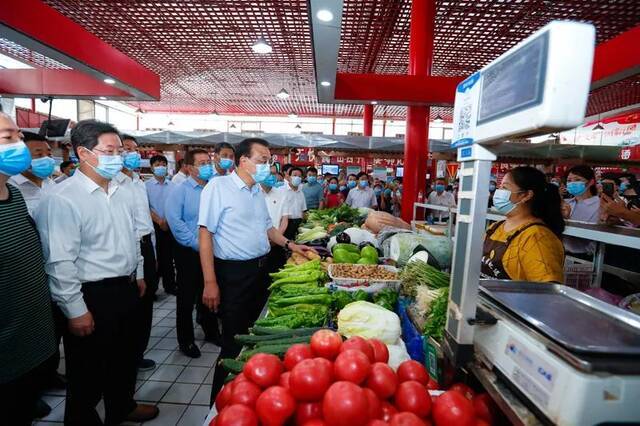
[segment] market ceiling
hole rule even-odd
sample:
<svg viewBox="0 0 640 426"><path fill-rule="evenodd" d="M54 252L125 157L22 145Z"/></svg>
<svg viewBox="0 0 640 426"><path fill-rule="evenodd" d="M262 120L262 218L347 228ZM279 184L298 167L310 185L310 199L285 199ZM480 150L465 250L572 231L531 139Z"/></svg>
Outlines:
<svg viewBox="0 0 640 426"><path fill-rule="evenodd" d="M285 115L291 112L309 116L357 117L362 115L362 105L336 104L321 104L317 102L308 0L247 1L243 0L192 0L187 2L74 0L45 0L46 3L137 62L160 76L161 102L133 102L144 111L222 113L256 115ZM469 75L545 24L554 19L569 19L593 22L597 29L597 42L601 43L621 34L639 24L640 4L637 0L563 0L496 0L470 1L436 0L435 44L432 75L451 77ZM344 73L407 74L411 0L344 0L337 71ZM640 78L637 74L594 91L590 99L588 114L599 113L640 102ZM54 60L41 56L0 39L0 52L20 57L47 68L65 68ZM376 116L402 119L405 115L405 106L376 105ZM252 52L252 46L262 36L273 49L268 55ZM451 108L431 108L432 119L439 115L446 119L450 118ZM291 95L285 100L275 96L283 88Z"/></svg>

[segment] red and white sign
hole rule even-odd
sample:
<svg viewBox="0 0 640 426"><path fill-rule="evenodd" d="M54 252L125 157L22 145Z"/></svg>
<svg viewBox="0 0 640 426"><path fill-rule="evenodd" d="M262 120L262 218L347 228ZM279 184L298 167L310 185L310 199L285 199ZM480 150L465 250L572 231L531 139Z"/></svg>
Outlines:
<svg viewBox="0 0 640 426"><path fill-rule="evenodd" d="M632 146L640 144L640 109L616 116L589 122L577 128L560 133L560 143L565 144L588 145L623 146ZM599 122L603 129L601 130L593 130Z"/></svg>

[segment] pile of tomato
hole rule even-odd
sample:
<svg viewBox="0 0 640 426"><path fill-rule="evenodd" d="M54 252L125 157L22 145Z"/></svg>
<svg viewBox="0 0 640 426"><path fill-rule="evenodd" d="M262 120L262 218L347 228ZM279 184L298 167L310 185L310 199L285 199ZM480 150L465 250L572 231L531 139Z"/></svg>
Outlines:
<svg viewBox="0 0 640 426"><path fill-rule="evenodd" d="M424 366L415 361L404 361L395 372L387 363L389 355L386 345L378 340L353 337L343 341L339 334L329 330L320 330L313 335L309 344L294 344L286 353L283 360L272 354L257 354L250 358L239 375L223 387L216 400L217 417L212 420L211 426L277 426L284 425L317 426L424 426L485 426L493 424L493 403L486 394L475 395L469 387L459 383L435 398L430 395L429 390L436 390L438 386L429 376Z"/></svg>

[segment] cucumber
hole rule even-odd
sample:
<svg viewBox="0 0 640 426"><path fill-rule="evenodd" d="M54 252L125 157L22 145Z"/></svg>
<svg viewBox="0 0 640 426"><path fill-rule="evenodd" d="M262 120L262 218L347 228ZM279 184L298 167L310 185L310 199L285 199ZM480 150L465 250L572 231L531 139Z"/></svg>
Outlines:
<svg viewBox="0 0 640 426"><path fill-rule="evenodd" d="M294 330L289 332L285 332L277 334L265 335L237 335L233 338L239 343L245 345L267 344L271 344L271 342L276 341L288 339L298 337L305 337L310 338L310 336L307 332L298 333Z"/></svg>
<svg viewBox="0 0 640 426"><path fill-rule="evenodd" d="M258 348L269 345L270 346L274 345L287 344L291 345L299 343L309 343L312 336L306 336L298 336L288 337L277 339L260 342L256 343L256 348Z"/></svg>
<svg viewBox="0 0 640 426"><path fill-rule="evenodd" d="M249 330L252 334L261 336L279 334L279 338L287 335L292 336L311 335L317 331L326 327L305 327L293 329L284 327L274 327L254 326Z"/></svg>
<svg viewBox="0 0 640 426"><path fill-rule="evenodd" d="M244 362L229 358L225 358L220 360L220 362L224 369L232 373L241 373L244 366Z"/></svg>
<svg viewBox="0 0 640 426"><path fill-rule="evenodd" d="M259 353L272 354L276 355L280 357L285 354L291 345L292 344L286 343L287 344L270 345L266 345L250 350L242 352L239 356L238 359L242 361L246 361L254 355Z"/></svg>

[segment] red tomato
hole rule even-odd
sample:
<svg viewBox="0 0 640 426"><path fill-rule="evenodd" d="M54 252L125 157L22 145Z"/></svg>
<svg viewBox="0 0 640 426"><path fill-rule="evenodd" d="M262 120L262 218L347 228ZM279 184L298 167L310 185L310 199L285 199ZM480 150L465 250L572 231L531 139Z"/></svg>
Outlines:
<svg viewBox="0 0 640 426"><path fill-rule="evenodd" d="M339 354L342 343L342 338L338 333L330 330L319 330L312 335L310 342L311 348L315 356L333 360Z"/></svg>
<svg viewBox="0 0 640 426"><path fill-rule="evenodd" d="M384 400L389 398L394 395L398 385L398 381L395 373L392 368L388 366L388 364L380 362L377 362L372 365L370 373L365 384L367 388L373 390L379 398Z"/></svg>
<svg viewBox="0 0 640 426"><path fill-rule="evenodd" d="M433 405L432 416L436 426L456 425L457 426L475 426L475 415L472 403L460 393L455 391L447 391L440 395L435 401Z"/></svg>
<svg viewBox="0 0 640 426"><path fill-rule="evenodd" d="M371 364L365 354L357 350L348 350L340 353L334 363L334 373L335 379L339 381L342 380L352 382L356 384L362 383L369 375L371 368Z"/></svg>
<svg viewBox="0 0 640 426"><path fill-rule="evenodd" d="M313 419L304 423L302 426L326 426L326 423L321 419Z"/></svg>
<svg viewBox="0 0 640 426"><path fill-rule="evenodd" d="M494 402L490 396L486 393L482 393L474 396L472 401L474 409L475 414L478 419L482 419L490 425L494 423L494 414L497 409Z"/></svg>
<svg viewBox="0 0 640 426"><path fill-rule="evenodd" d="M429 376L426 369L423 365L418 362L414 360L407 360L400 364L397 370L397 374L399 382L400 383L407 381L416 381L420 383L424 386L428 385L429 380Z"/></svg>
<svg viewBox="0 0 640 426"><path fill-rule="evenodd" d="M270 426L281 426L294 414L296 407L296 403L293 397L288 390L280 386L272 386L267 389L261 394L256 403L256 412L260 421L261 425Z"/></svg>
<svg viewBox="0 0 640 426"><path fill-rule="evenodd" d="M322 419L322 402L303 402L298 405L296 409L295 416L295 425L302 425L311 420L316 419Z"/></svg>
<svg viewBox="0 0 640 426"><path fill-rule="evenodd" d="M289 371L293 369L295 365L304 360L313 358L313 353L309 345L305 344L294 344L286 352L283 360L286 370Z"/></svg>
<svg viewBox="0 0 640 426"><path fill-rule="evenodd" d="M276 355L259 353L251 357L243 367L243 372L246 377L253 382L264 389L278 384L283 370L283 366L281 361Z"/></svg>
<svg viewBox="0 0 640 426"><path fill-rule="evenodd" d="M334 367L332 362L325 358L318 357L313 359L316 362L317 368L321 369L326 372L329 376L332 383L334 380Z"/></svg>
<svg viewBox="0 0 640 426"><path fill-rule="evenodd" d="M327 391L323 400L323 417L328 426L365 426L369 419L368 402L365 393L359 386L353 383L344 381L338 381L332 385Z"/></svg>
<svg viewBox="0 0 640 426"><path fill-rule="evenodd" d="M387 401L382 400L381 404L382 416L382 420L386 422L389 422L393 416L393 415L397 413L397 409L390 403Z"/></svg>
<svg viewBox="0 0 640 426"><path fill-rule="evenodd" d="M378 419L373 419L375 420L371 420L367 425L368 426L388 426L388 423L387 423L382 420Z"/></svg>
<svg viewBox="0 0 640 426"><path fill-rule="evenodd" d="M419 417L413 413L409 412L401 412L394 415L391 420L389 424L391 426L425 426L425 422Z"/></svg>
<svg viewBox="0 0 640 426"><path fill-rule="evenodd" d="M382 414L381 401L377 396L372 390L368 388L364 388L363 391L364 391L368 401L368 406L369 418L370 420L377 419L382 419Z"/></svg>
<svg viewBox="0 0 640 426"><path fill-rule="evenodd" d="M253 410L245 405L239 404L234 405L230 405L224 408L217 417L216 422L216 426L258 426L258 419Z"/></svg>
<svg viewBox="0 0 640 426"><path fill-rule="evenodd" d="M451 391L459 392L460 393L467 398L467 399L472 400L475 394L475 392L467 385L463 383L457 383L452 385L449 389Z"/></svg>
<svg viewBox="0 0 640 426"><path fill-rule="evenodd" d="M373 350L375 362L387 363L389 358L389 352L387 346L381 340L377 339L369 339L368 342Z"/></svg>
<svg viewBox="0 0 640 426"><path fill-rule="evenodd" d="M246 376L242 373L241 373L237 375L235 379L233 379L233 383L237 383L244 382L248 381L247 376Z"/></svg>
<svg viewBox="0 0 640 426"><path fill-rule="evenodd" d="M209 426L216 426L216 424L217 416L216 416L210 421Z"/></svg>
<svg viewBox="0 0 640 426"><path fill-rule="evenodd" d="M364 338L357 336L353 336L347 339L342 345L339 352L343 352L349 350L358 350L362 352L367 356L371 363L375 362L374 352L372 346Z"/></svg>
<svg viewBox="0 0 640 426"><path fill-rule="evenodd" d="M319 368L315 360L309 359L301 362L295 366L291 372L289 380L290 384L290 390L295 399L299 401L312 402L321 400L332 382L330 376L324 368Z"/></svg>
<svg viewBox="0 0 640 426"><path fill-rule="evenodd" d="M224 407L225 408L228 403L231 396L234 383L227 383L221 390L218 394L216 398L215 405L219 414Z"/></svg>
<svg viewBox="0 0 640 426"><path fill-rule="evenodd" d="M429 380L426 386L428 390L439 390L439 386L438 382L429 377Z"/></svg>
<svg viewBox="0 0 640 426"><path fill-rule="evenodd" d="M234 384L228 404L230 405L237 404L242 404L247 406L253 409L258 398L262 392L261 388L257 385L247 380L245 381Z"/></svg>
<svg viewBox="0 0 640 426"><path fill-rule="evenodd" d="M400 383L394 397L395 403L399 411L411 412L422 418L427 417L431 410L431 398L425 387L420 383L416 381L408 381L406 382Z"/></svg>
<svg viewBox="0 0 640 426"><path fill-rule="evenodd" d="M287 389L290 389L290 372L285 372L280 376L279 383L278 385L283 387Z"/></svg>

